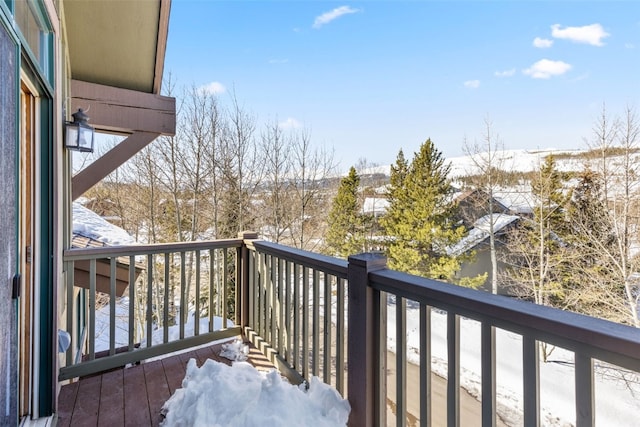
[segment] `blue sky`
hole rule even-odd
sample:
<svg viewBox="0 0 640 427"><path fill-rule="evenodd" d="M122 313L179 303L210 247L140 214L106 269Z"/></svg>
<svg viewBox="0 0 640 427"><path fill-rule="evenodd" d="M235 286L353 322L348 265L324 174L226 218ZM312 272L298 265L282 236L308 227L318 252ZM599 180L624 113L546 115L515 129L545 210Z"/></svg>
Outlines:
<svg viewBox="0 0 640 427"><path fill-rule="evenodd" d="M173 0L165 69L179 85L211 88L225 103L234 91L239 101L262 122L278 120L285 127L299 127L308 130L314 144L333 148L343 171L362 157L373 163L392 164L401 147L408 157L429 137L447 157L463 155L463 140L481 140L487 117L506 148L583 148L604 102L613 116L629 105L640 109L640 1L605 2L587 1L379 1L357 2L301 1L217 1Z"/></svg>

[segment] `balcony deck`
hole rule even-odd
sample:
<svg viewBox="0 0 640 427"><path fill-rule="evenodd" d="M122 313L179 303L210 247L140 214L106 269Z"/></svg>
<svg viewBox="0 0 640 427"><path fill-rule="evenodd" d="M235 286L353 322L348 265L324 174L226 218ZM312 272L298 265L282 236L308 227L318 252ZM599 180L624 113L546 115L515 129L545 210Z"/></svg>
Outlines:
<svg viewBox="0 0 640 427"><path fill-rule="evenodd" d="M59 395L59 411L58 426L158 426L162 420L161 408L165 401L180 387L186 371L186 365L191 358L195 358L199 367L208 359L231 365L231 361L219 356L222 344L217 344L127 368L119 368L111 371L82 378L76 382L63 386ZM258 369L270 369L274 367L252 344L248 343L250 349L249 362Z"/></svg>
<svg viewBox="0 0 640 427"><path fill-rule="evenodd" d="M561 406L574 406L575 418L569 414L566 421L580 427L594 427L597 419L622 412L601 409L614 401L601 384L598 368L606 365L623 375L640 375L640 329L390 270L381 254L359 254L343 260L259 240L251 232L238 239L66 250L63 256L67 270L67 306L66 327L73 339L58 377L60 381L80 377L80 381L62 388L59 398L59 425L159 425L162 405L181 384L187 361L194 356L201 365L206 359L216 359L220 349L207 348L122 370L105 370L228 337L243 335L255 344L253 364L274 365L296 384L315 375L334 387L351 402L350 427L427 424L499 426L501 422L499 387L512 381L517 384L514 425L539 426L550 413L540 405L542 393L554 389ZM471 399L476 409L470 417L465 415L462 360L464 346L469 344L468 321L475 325L473 356L480 359L474 373L480 380L479 400ZM98 331L104 334L104 321L97 323L98 263L107 258L110 271L108 314L109 356L102 358L96 350ZM541 384L541 346L550 345L566 351L569 365L544 388ZM129 307L117 307L117 258L129 256ZM89 261L89 287L77 286L74 278L75 262ZM510 356L515 367L509 381L498 375L499 361ZM208 313L208 323L194 323L191 336L190 313ZM435 361L446 367L444 384L433 378ZM497 343L504 332L513 335L515 342L506 350ZM145 272L136 279L136 260L143 260ZM140 335L146 338L146 347L133 351ZM420 358L416 368L409 367L409 353ZM159 324L162 340L159 344L153 335ZM395 345L388 346L388 333L392 331ZM140 321L143 331L128 327ZM180 303L171 309L168 298ZM217 325L214 318L231 320ZM629 401L635 415L636 401ZM620 425L612 420L599 424ZM122 327L126 336L117 336Z"/></svg>

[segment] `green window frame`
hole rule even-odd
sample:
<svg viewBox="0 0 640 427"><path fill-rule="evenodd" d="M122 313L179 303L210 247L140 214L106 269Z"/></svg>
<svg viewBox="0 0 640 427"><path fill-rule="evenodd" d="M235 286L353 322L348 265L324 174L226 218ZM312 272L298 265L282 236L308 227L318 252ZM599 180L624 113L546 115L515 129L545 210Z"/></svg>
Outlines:
<svg viewBox="0 0 640 427"><path fill-rule="evenodd" d="M53 87L54 77L53 38L52 26L47 14L45 5L42 0L5 0L11 13L13 14L16 25L16 32L18 33L22 46L22 50L36 66L38 72L49 85Z"/></svg>

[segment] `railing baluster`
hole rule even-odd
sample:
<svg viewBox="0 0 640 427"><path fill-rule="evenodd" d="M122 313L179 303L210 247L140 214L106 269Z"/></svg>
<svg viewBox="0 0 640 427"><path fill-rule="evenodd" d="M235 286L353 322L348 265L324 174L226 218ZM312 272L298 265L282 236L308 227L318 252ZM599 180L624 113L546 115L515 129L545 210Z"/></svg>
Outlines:
<svg viewBox="0 0 640 427"><path fill-rule="evenodd" d="M186 293L186 271L185 252L181 250L180 255L180 312L179 335L179 339L184 339L185 335L185 324L187 319L188 313L188 305Z"/></svg>
<svg viewBox="0 0 640 427"><path fill-rule="evenodd" d="M460 370L460 320L459 315L451 311L447 311L447 357L448 361L447 372L447 425L450 427L460 427L460 420L459 416L460 412L460 380L459 376Z"/></svg>
<svg viewBox="0 0 640 427"><path fill-rule="evenodd" d="M269 255L265 255L264 260L264 273L263 280L264 284L263 288L264 290L264 301L263 308L264 306L263 322L264 336L269 343L271 340L270 336L271 332L270 314L271 302L271 290L270 257Z"/></svg>
<svg viewBox="0 0 640 427"><path fill-rule="evenodd" d="M128 351L134 351L134 344L138 338L136 335L137 326L135 320L136 294L136 263L135 256L129 256L129 292L128 323L129 327L128 346Z"/></svg>
<svg viewBox="0 0 640 427"><path fill-rule="evenodd" d="M298 371L300 371L301 362L300 359L300 313L301 309L300 304L300 288L301 284L300 277L300 264L294 264L293 269L294 269L293 288L293 333L294 337L293 344L293 367Z"/></svg>
<svg viewBox="0 0 640 427"><path fill-rule="evenodd" d="M152 309L153 303L153 295L152 291L153 283L154 257L152 254L147 254L147 283L146 314L146 331L147 347L152 347L152 327L153 323L152 321L153 313ZM165 303L164 311L168 309Z"/></svg>
<svg viewBox="0 0 640 427"><path fill-rule="evenodd" d="M344 397L344 371L345 367L344 346L344 342L345 336L344 332L345 326L345 280L341 278L337 278L337 299L336 322L336 388Z"/></svg>
<svg viewBox="0 0 640 427"><path fill-rule="evenodd" d="M524 427L537 427L540 425L539 372L539 344L532 336L525 334L523 337L523 388L524 410Z"/></svg>
<svg viewBox="0 0 640 427"><path fill-rule="evenodd" d="M595 408L594 381L594 376L593 359L581 351L575 352L575 391L576 399L575 403L576 407L576 427L591 427L595 425Z"/></svg>
<svg viewBox="0 0 640 427"><path fill-rule="evenodd" d="M199 328L200 318L200 256L201 258L200 250L196 250L194 254L196 271L195 272L195 304L194 327L194 337L200 334Z"/></svg>
<svg viewBox="0 0 640 427"><path fill-rule="evenodd" d="M278 338L277 349L278 353L284 357L286 356L284 351L285 347L284 340L284 300L283 261L279 256L277 259L277 307L276 307L278 323L277 328L278 334Z"/></svg>
<svg viewBox="0 0 640 427"><path fill-rule="evenodd" d="M293 305L292 292L292 268L291 270L292 263L289 261L285 261L285 291L286 295L285 304L285 310L286 328L285 332L286 338L286 354L284 355L286 359L290 364L294 364L294 359L292 346L293 342L293 323L295 314L292 309Z"/></svg>
<svg viewBox="0 0 640 427"><path fill-rule="evenodd" d="M261 253L256 253L256 260L257 264L256 269L256 280L255 284L256 294L256 329L260 335L264 337L264 332L262 327L263 323L262 318L263 303L264 305L263 296L263 292L262 288L264 280L264 276L263 259L264 255Z"/></svg>
<svg viewBox="0 0 640 427"><path fill-rule="evenodd" d="M174 298L170 299L169 285L170 281L170 276L171 258L170 253L166 252L164 255L164 281L163 285L164 291L163 326L163 343L167 343L169 338L168 329L169 331L169 311L174 303ZM175 323L175 316L174 321Z"/></svg>
<svg viewBox="0 0 640 427"><path fill-rule="evenodd" d="M116 327L115 329L116 317L116 258L111 256L110 261L110 284L109 307L109 355L115 354L115 335Z"/></svg>
<svg viewBox="0 0 640 427"><path fill-rule="evenodd" d="M245 270L245 262L249 262L247 259L243 260L243 249L239 247L240 248L236 248L235 259L235 278L234 282L235 290L235 317L235 324L238 325L245 326L249 318L249 313L251 313L249 302L249 294L248 290L249 286L248 280L250 276L247 274L248 270Z"/></svg>
<svg viewBox="0 0 640 427"><path fill-rule="evenodd" d="M249 302L250 308L251 317L249 322L251 327L255 330L259 330L257 326L258 322L258 309L257 294L259 285L258 276L258 268L256 260L257 254L255 251L249 251L249 268L250 270L249 275L253 280L252 284L249 288L250 298Z"/></svg>
<svg viewBox="0 0 640 427"><path fill-rule="evenodd" d="M223 264L222 303L223 310L222 311L222 327L226 329L228 327L229 309L227 302L228 298L228 283L229 279L228 270L228 251L225 249L223 249Z"/></svg>
<svg viewBox="0 0 640 427"><path fill-rule="evenodd" d="M208 309L208 316L209 324L208 328L209 332L213 332L214 328L215 302L214 295L215 297L215 260L214 260L216 249L209 249L209 294L208 298L209 302Z"/></svg>
<svg viewBox="0 0 640 427"><path fill-rule="evenodd" d="M303 342L302 351L302 373L304 378L308 380L309 378L309 315L310 317L309 308L309 269L305 265L303 268L303 295L302 306L303 310L302 317Z"/></svg>
<svg viewBox="0 0 640 427"><path fill-rule="evenodd" d="M407 415L406 392L406 299L402 297L396 297L396 415L396 426L406 426Z"/></svg>
<svg viewBox="0 0 640 427"><path fill-rule="evenodd" d="M312 311L313 315L312 326L313 330L312 335L312 349L313 353L312 366L312 374L318 377L319 373L320 330L319 313L320 277L319 270L313 269L313 276L312 286L313 294L313 302Z"/></svg>
<svg viewBox="0 0 640 427"><path fill-rule="evenodd" d="M388 293L375 290L373 294L374 305L373 312L377 314L375 319L374 334L375 347L377 350L373 361L377 369L372 379L375 387L374 396L375 401L374 408L374 414L376 421L375 425L387 425L387 359L388 349L387 345L388 305Z"/></svg>
<svg viewBox="0 0 640 427"><path fill-rule="evenodd" d="M482 407L482 423L483 427L495 427L496 423L496 357L495 350L496 346L495 331L495 327L483 320L481 327L481 357Z"/></svg>
<svg viewBox="0 0 640 427"><path fill-rule="evenodd" d="M420 386L420 427L429 427L431 424L431 404L432 400L431 383L431 377L432 373L431 366L431 307L426 305L425 303L421 303L420 306Z"/></svg>
<svg viewBox="0 0 640 427"><path fill-rule="evenodd" d="M75 349L79 354L82 350L82 342L78 341L81 334L81 325L79 321L74 327L74 316L76 308L74 302L74 278L75 262L66 262L67 268L66 272L67 276L66 284L67 308L66 306L67 329L72 337L72 342L66 354L66 365L70 367L73 363L74 355L73 353Z"/></svg>
<svg viewBox="0 0 640 427"><path fill-rule="evenodd" d="M332 327L331 310L331 301L332 279L325 271L324 276L324 320L323 325L324 331L323 356L324 354L323 367L323 381L328 384L331 384L331 351L332 347L331 342L331 331Z"/></svg>
<svg viewBox="0 0 640 427"><path fill-rule="evenodd" d="M268 268L270 272L269 287L269 321L270 331L268 337L268 341L271 343L272 347L277 349L277 332L276 327L277 319L277 315L276 311L277 307L276 300L277 302L277 281L276 272L277 258L270 254Z"/></svg>
<svg viewBox="0 0 640 427"><path fill-rule="evenodd" d="M89 286L89 323L88 327L89 335L89 360L95 360L95 349L96 327L95 319L96 311L96 259L90 259Z"/></svg>

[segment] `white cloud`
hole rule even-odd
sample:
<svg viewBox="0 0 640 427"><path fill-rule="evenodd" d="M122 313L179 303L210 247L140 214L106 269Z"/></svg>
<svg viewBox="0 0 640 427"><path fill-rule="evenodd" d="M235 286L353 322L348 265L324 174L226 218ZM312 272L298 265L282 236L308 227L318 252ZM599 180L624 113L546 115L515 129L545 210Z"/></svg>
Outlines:
<svg viewBox="0 0 640 427"><path fill-rule="evenodd" d="M632 43L626 43L625 46L626 49L634 49L635 47L636 46Z"/></svg>
<svg viewBox="0 0 640 427"><path fill-rule="evenodd" d="M567 27L563 28L558 24L551 25L552 33L552 37L560 39L566 39L576 43L583 43L595 46L603 46L602 38L603 39L611 35L605 31L601 25L597 23L580 27Z"/></svg>
<svg viewBox="0 0 640 427"><path fill-rule="evenodd" d="M543 59L533 64L530 68L523 70L523 73L537 79L547 79L553 76L561 75L569 71L572 67L571 65L562 61L555 61L547 59Z"/></svg>
<svg viewBox="0 0 640 427"><path fill-rule="evenodd" d="M288 129L297 129L302 127L302 123L301 123L297 120L294 118L290 117L285 120L281 122L278 123L279 127L285 130Z"/></svg>
<svg viewBox="0 0 640 427"><path fill-rule="evenodd" d="M217 94L224 93L226 90L225 86L219 82L213 82L209 83L200 87L199 89L207 93L212 94Z"/></svg>
<svg viewBox="0 0 640 427"><path fill-rule="evenodd" d="M272 59L267 62L270 64L284 64L289 62L289 60L287 59Z"/></svg>
<svg viewBox="0 0 640 427"><path fill-rule="evenodd" d="M313 27L317 29L344 15L356 13L360 11L359 9L355 9L349 6L342 6L329 11L322 14L316 17L314 22Z"/></svg>
<svg viewBox="0 0 640 427"><path fill-rule="evenodd" d="M480 81L478 80L469 80L464 82L464 86L467 88L473 89L477 89L480 85Z"/></svg>
<svg viewBox="0 0 640 427"><path fill-rule="evenodd" d="M514 75L516 71L516 69L515 68L511 69L502 71L498 71L494 72L494 75L497 77L510 77Z"/></svg>
<svg viewBox="0 0 640 427"><path fill-rule="evenodd" d="M550 48L553 44L553 40L540 38L541 37L536 37L533 41L533 46L537 48Z"/></svg>

